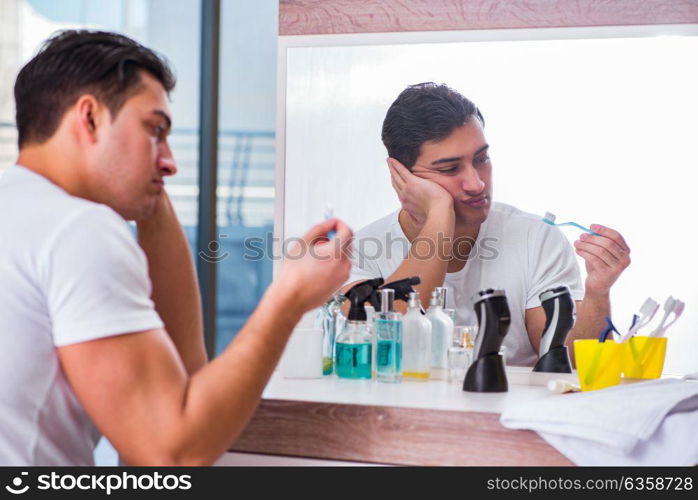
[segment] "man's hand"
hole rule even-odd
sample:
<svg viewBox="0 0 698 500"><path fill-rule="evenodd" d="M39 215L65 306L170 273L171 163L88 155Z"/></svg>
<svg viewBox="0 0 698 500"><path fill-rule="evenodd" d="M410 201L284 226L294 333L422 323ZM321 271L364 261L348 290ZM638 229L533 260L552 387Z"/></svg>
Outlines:
<svg viewBox="0 0 698 500"><path fill-rule="evenodd" d="M389 167L392 185L396 192L403 208L418 227L422 226L426 220L428 214L437 207L449 207L453 210L453 200L449 192L434 182L419 177L413 174L396 159L388 158L387 162Z"/></svg>
<svg viewBox="0 0 698 500"><path fill-rule="evenodd" d="M280 274L273 284L286 295L291 297L291 301L303 312L323 304L348 278L351 268L350 256L353 233L341 220L330 219L311 228L300 241L291 249L282 266ZM327 233L332 230L336 230L336 237L328 241Z"/></svg>
<svg viewBox="0 0 698 500"><path fill-rule="evenodd" d="M156 202L153 211L145 217L136 221L136 223L139 233L154 231L170 230L171 227L167 225L174 221L179 224L174 208L167 192L164 189L156 198Z"/></svg>
<svg viewBox="0 0 698 500"><path fill-rule="evenodd" d="M622 236L616 230L599 225L592 225L591 228L598 236L585 233L574 244L576 253L584 259L588 275L585 284L585 290L587 295L599 296L608 295L611 287L622 273L630 264L630 249Z"/></svg>

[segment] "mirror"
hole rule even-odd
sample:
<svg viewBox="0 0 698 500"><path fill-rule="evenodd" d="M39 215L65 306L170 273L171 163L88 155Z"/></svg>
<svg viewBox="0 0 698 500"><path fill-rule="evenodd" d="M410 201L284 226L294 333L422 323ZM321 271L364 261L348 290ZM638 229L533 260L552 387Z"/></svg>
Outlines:
<svg viewBox="0 0 698 500"><path fill-rule="evenodd" d="M482 110L493 166L494 199L535 214L554 213L559 221L574 220L584 224L600 223L621 231L632 250L632 263L612 289L613 316L619 327L628 328L632 315L649 295L662 304L669 294L687 303L684 314L670 332L664 373L698 372L698 288L693 281L698 275L698 261L694 256L698 244L693 217L698 177L698 93L698 67L694 62L698 47L698 29L692 26L666 28L675 36L657 36L657 29L603 29L517 30L500 32L497 40L473 41L474 32L453 33L433 34L429 43L404 43L415 38L414 34L400 34L400 41L388 35L377 45L368 45L362 35L341 36L342 46L330 46L331 37L301 37L304 46L293 46L292 37L286 37L285 74L281 72L282 95L279 121L286 129L278 131L285 145L278 173L276 238L301 235L310 224L320 221L328 203L355 231L400 207L393 191L385 161L387 155L380 138L383 119L390 104L407 85L427 81L446 83L470 99ZM571 242L578 238L578 231L563 231ZM585 278L583 261L579 259L580 269Z"/></svg>

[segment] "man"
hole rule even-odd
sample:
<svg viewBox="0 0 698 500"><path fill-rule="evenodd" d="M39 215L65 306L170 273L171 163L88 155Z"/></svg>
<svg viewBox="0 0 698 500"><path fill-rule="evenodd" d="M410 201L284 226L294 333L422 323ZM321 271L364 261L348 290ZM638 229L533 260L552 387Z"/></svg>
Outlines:
<svg viewBox="0 0 698 500"><path fill-rule="evenodd" d="M108 438L128 464L211 464L233 443L247 423L282 352L290 332L304 312L322 304L347 278L351 262L344 255L352 235L348 227L334 219L314 227L307 233L232 344L217 359L207 364L202 339L202 317L196 279L186 240L164 189L164 179L177 173L167 139L171 121L167 95L175 83L169 68L156 54L126 37L105 32L70 31L54 36L20 72L15 85L20 154L17 163L0 178L0 330L4 347L0 351L0 465L89 465L100 432ZM139 247L124 219L137 221ZM336 229L336 242L329 244L325 234Z"/></svg>
<svg viewBox="0 0 698 500"><path fill-rule="evenodd" d="M569 286L577 307L577 322L568 340L597 337L605 324L604 317L610 314L610 288L630 262L628 245L617 231L600 225L591 226L598 235L583 234L574 244L576 253L584 259L588 275L583 287L574 254L566 239L558 229L542 222L540 217L525 213L511 206L492 202L492 167L484 134L484 118L473 102L444 85L425 83L406 88L389 108L383 125L382 140L387 149L391 181L403 208L358 231L355 238L354 265L345 290L357 281L380 276L387 282L415 275L421 276L421 284L416 287L426 308L433 287L445 285L450 291L449 305L456 304L456 324L477 324L471 298L480 290L491 287L505 289L512 317L509 332L504 341L509 364L532 366L536 360L545 318L538 295L547 289L561 285Z"/></svg>

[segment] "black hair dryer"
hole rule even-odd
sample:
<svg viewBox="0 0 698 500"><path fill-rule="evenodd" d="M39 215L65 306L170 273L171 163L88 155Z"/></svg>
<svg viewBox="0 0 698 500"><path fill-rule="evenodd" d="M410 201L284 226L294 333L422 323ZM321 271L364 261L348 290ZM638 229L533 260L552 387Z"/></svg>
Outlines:
<svg viewBox="0 0 698 500"><path fill-rule="evenodd" d="M570 331L574 326L576 315L575 303L567 286L560 286L555 288L544 291L539 297L546 316L546 321L541 338L539 350L539 359L532 371L536 372L572 373L571 365L567 348L565 342Z"/></svg>
<svg viewBox="0 0 698 500"><path fill-rule="evenodd" d="M507 334L511 319L507 299L504 290L485 289L476 295L474 307L478 320L479 327L473 354L473 361L465 376L463 390L471 392L505 392L509 389L502 356L499 352L504 338Z"/></svg>

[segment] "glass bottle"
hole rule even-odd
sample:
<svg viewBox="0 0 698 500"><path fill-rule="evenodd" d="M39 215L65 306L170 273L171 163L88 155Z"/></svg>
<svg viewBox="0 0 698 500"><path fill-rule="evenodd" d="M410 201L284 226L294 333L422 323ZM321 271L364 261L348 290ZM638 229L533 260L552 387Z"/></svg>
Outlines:
<svg viewBox="0 0 698 500"><path fill-rule="evenodd" d="M430 306L425 316L432 324L432 365L431 378L439 380L443 380L447 378L447 357L448 349L451 345L454 326L453 322L443 311L441 304L441 299L439 291L435 289L432 293L430 301Z"/></svg>
<svg viewBox="0 0 698 500"><path fill-rule="evenodd" d="M455 327L452 346L449 348L447 356L448 368L448 375L447 379L449 383L458 384L462 384L471 361L471 353L468 352L466 336L467 332L461 327Z"/></svg>
<svg viewBox="0 0 698 500"><path fill-rule="evenodd" d="M337 339L335 347L336 357L336 363L335 370L339 378L360 379L371 379L372 351L372 335L366 321L352 320L348 320L343 331Z"/></svg>
<svg viewBox="0 0 698 500"><path fill-rule="evenodd" d="M381 311L375 314L374 322L376 345L376 381L395 383L401 381L402 335L402 315L394 310L394 289L381 289Z"/></svg>
<svg viewBox="0 0 698 500"><path fill-rule="evenodd" d="M403 340L402 345L403 353L402 362L404 379L424 381L430 379L432 350L432 323L421 312L421 307L418 292L413 292L409 294L408 311L403 317Z"/></svg>
<svg viewBox="0 0 698 500"><path fill-rule="evenodd" d="M336 295L329 300L321 309L318 316L319 323L323 331L323 344L322 349L323 375L331 375L334 371L335 347L336 333L342 331L346 319L341 310L341 305L347 298L342 295Z"/></svg>

